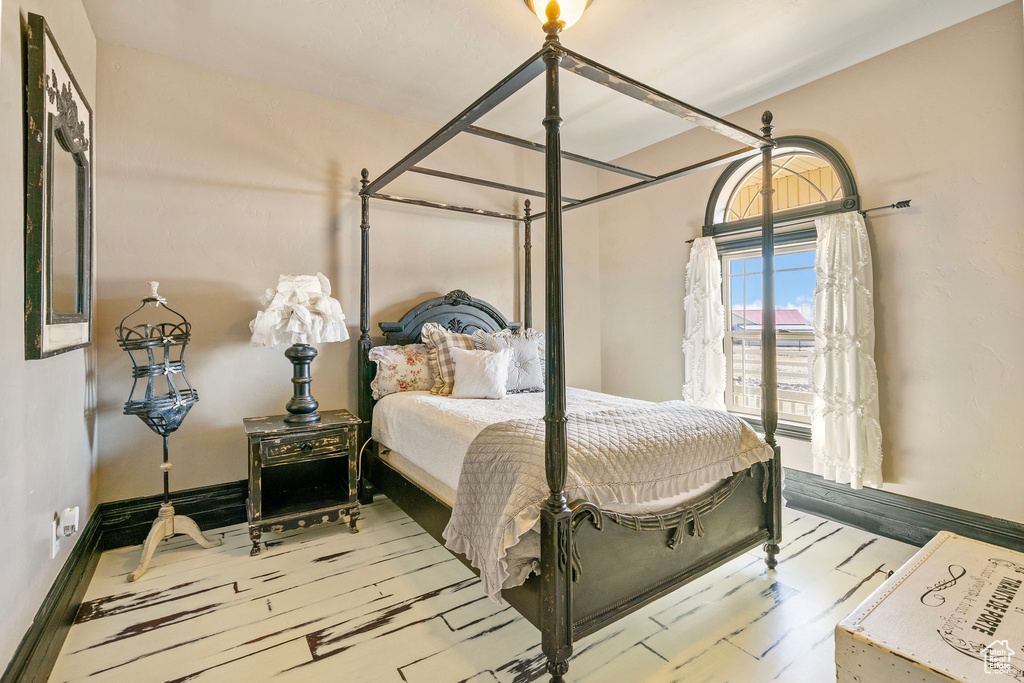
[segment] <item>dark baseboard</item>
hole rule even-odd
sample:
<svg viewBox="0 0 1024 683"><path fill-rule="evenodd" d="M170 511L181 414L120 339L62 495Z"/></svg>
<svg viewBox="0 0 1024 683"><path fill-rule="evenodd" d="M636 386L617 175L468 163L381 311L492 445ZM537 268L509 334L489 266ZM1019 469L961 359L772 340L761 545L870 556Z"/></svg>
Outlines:
<svg viewBox="0 0 1024 683"><path fill-rule="evenodd" d="M203 529L209 529L246 522L247 480L237 481L173 492L171 498L176 514L189 516ZM101 504L98 509L102 511L102 550L143 543L155 519L162 500L162 495L144 497Z"/></svg>
<svg viewBox="0 0 1024 683"><path fill-rule="evenodd" d="M51 587L9 664L0 679L4 683L47 681L97 565L100 554L101 527L100 516L97 510L83 528L79 539Z"/></svg>
<svg viewBox="0 0 1024 683"><path fill-rule="evenodd" d="M783 495L789 507L823 517L893 539L919 546L925 545L939 530L949 531L973 539L1001 546L1019 552L1024 552L1024 524L984 515L876 489L867 488L855 490L846 485L824 480L821 476L786 468Z"/></svg>
<svg viewBox="0 0 1024 683"><path fill-rule="evenodd" d="M12 659L0 678L0 683L22 683L47 681L103 551L118 547L141 544L148 533L162 501L162 495L99 504L82 531L81 536L51 587ZM177 513L189 516L204 530L246 522L247 480L174 492L170 495Z"/></svg>

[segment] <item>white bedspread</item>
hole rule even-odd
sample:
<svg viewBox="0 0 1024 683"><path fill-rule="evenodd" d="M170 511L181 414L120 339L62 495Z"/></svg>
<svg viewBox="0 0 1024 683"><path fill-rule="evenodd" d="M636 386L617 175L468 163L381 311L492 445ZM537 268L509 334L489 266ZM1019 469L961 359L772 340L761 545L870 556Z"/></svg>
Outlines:
<svg viewBox="0 0 1024 683"><path fill-rule="evenodd" d="M544 393L511 394L500 400L476 399L455 399L423 392L400 392L386 396L377 403L373 413L372 434L375 441L401 454L403 458L426 471L453 491L457 489L463 461L474 438L488 425L515 419L544 417ZM567 410L572 414L645 405L649 402L608 395L575 388L566 388Z"/></svg>
<svg viewBox="0 0 1024 683"><path fill-rule="evenodd" d="M462 399L432 395L428 392L402 392L386 396L375 405L371 435L375 441L401 455L403 459L434 478L433 486L418 482L442 500L452 501L456 498L462 467L471 443L489 425L527 418L540 419L544 414L544 393L511 394L500 400ZM505 558L508 576L502 585L506 588L522 584L539 565L539 529L535 528L519 537L519 543L509 549ZM567 387L567 414L582 414L658 405L648 402ZM714 487L720 479L686 491L677 491L658 499L654 493L631 502L601 503L604 508L625 513L655 512L688 502Z"/></svg>

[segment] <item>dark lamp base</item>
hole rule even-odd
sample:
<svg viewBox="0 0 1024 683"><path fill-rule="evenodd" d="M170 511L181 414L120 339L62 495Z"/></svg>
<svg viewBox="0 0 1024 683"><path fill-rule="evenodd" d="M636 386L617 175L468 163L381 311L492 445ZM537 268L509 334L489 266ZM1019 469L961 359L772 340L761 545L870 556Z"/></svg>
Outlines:
<svg viewBox="0 0 1024 683"><path fill-rule="evenodd" d="M284 422L290 424L306 424L319 422L321 419L320 413L316 412L306 414L290 414L282 419Z"/></svg>
<svg viewBox="0 0 1024 683"><path fill-rule="evenodd" d="M319 405L311 393L310 387L312 380L310 372L310 364L317 355L316 349L309 345L297 343L288 348L285 352L286 357L293 363L293 395L286 405L286 409L289 415L284 418L284 422L291 424L307 424L319 422L321 417L317 411Z"/></svg>

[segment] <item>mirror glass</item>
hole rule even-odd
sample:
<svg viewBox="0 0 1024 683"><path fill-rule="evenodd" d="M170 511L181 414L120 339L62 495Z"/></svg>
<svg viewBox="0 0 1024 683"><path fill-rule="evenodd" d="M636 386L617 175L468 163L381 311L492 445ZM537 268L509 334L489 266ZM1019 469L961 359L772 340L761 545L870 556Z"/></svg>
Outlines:
<svg viewBox="0 0 1024 683"><path fill-rule="evenodd" d="M50 196L49 236L51 316L82 314L79 292L81 277L79 207L78 203L79 173L86 170L79 166L74 155L65 149L59 139L60 135L51 135Z"/></svg>

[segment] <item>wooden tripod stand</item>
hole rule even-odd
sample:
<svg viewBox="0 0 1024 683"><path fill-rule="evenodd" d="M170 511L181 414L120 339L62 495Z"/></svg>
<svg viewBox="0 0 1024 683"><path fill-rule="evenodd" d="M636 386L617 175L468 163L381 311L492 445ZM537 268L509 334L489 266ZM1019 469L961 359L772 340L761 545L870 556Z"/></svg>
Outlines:
<svg viewBox="0 0 1024 683"><path fill-rule="evenodd" d="M135 570L127 576L127 581L132 582L138 579L146 572L158 545L161 541L177 534L186 534L202 547L207 548L219 547L222 543L222 539L211 540L204 535L195 521L185 515L176 515L169 497L169 472L172 466L168 460L168 434L163 434L163 462L160 467L163 473L164 485L164 498L154 522L145 540L140 561Z"/></svg>

